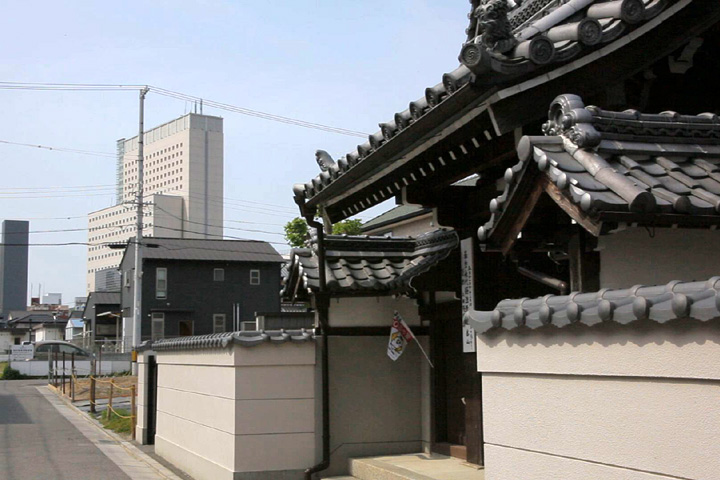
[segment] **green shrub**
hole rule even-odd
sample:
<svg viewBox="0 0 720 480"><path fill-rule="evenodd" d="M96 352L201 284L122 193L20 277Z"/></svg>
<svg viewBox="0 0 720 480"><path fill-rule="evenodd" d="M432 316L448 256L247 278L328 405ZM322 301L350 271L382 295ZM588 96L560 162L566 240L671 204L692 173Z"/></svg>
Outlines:
<svg viewBox="0 0 720 480"><path fill-rule="evenodd" d="M17 370L11 368L9 364L6 364L2 372L2 375L0 375L0 379L5 380L15 380L24 379L28 377Z"/></svg>

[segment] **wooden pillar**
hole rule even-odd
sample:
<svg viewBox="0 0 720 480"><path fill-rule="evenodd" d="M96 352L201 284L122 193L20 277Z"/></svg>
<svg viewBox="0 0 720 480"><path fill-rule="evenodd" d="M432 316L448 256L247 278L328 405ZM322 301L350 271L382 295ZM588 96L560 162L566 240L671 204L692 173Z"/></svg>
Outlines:
<svg viewBox="0 0 720 480"><path fill-rule="evenodd" d="M584 292L593 292L600 289L600 281L599 277L600 269L600 265L599 252L594 251L594 242L582 226L576 225L576 231L572 236L568 244L569 267L570 273L570 287L571 291Z"/></svg>

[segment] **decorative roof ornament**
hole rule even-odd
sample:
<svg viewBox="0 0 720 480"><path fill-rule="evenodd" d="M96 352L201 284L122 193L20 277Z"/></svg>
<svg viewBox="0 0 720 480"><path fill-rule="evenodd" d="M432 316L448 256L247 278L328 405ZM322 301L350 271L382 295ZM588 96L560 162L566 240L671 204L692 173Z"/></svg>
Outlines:
<svg viewBox="0 0 720 480"><path fill-rule="evenodd" d="M328 171L332 166L336 164L336 163L330 155L329 153L323 150L316 150L315 154L317 163L320 167L320 169L324 172Z"/></svg>
<svg viewBox="0 0 720 480"><path fill-rule="evenodd" d="M478 20L478 25L481 33L480 40L484 47L493 52L504 54L510 52L518 43L512 32L512 27L508 15L510 11L510 7L506 0L491 0L477 7L474 13Z"/></svg>
<svg viewBox="0 0 720 480"><path fill-rule="evenodd" d="M556 97L549 108L548 117L548 122L544 123L541 130L548 136L565 136L580 148L591 148L599 145L602 138L600 133L593 127L593 116L590 109L585 108L583 101L578 95L567 94Z"/></svg>

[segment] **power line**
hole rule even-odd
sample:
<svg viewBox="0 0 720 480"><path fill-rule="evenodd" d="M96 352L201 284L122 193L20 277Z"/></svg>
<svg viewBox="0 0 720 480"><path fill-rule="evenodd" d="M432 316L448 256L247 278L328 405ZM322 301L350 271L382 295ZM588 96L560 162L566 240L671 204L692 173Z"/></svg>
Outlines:
<svg viewBox="0 0 720 480"><path fill-rule="evenodd" d="M55 147L37 144L32 144L8 141L6 140L0 140L0 143L11 145L58 151L62 152L93 156L98 156L112 158L117 159L117 154L106 152L93 151L59 147Z"/></svg>
<svg viewBox="0 0 720 480"><path fill-rule="evenodd" d="M148 87L151 92L167 97L185 101L200 102L206 106L265 120L333 133L364 138L369 135L366 133L298 119L215 101L154 86L144 85L100 84L15 82L0 82L0 89L9 90L54 91L107 91L130 90L141 90Z"/></svg>

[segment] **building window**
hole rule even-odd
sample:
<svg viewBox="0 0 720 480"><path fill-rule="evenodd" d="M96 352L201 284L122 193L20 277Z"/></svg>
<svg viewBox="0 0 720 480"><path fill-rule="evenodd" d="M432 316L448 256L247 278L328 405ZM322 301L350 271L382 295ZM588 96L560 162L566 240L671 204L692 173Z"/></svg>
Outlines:
<svg viewBox="0 0 720 480"><path fill-rule="evenodd" d="M215 268L213 271L213 280L217 282L223 282L224 280L224 269L222 268Z"/></svg>
<svg viewBox="0 0 720 480"><path fill-rule="evenodd" d="M152 315L151 336L152 340L160 339L164 338L164 326L165 314L161 312L153 312Z"/></svg>
<svg viewBox="0 0 720 480"><path fill-rule="evenodd" d="M213 333L222 333L226 331L226 318L225 314L213 314Z"/></svg>
<svg viewBox="0 0 720 480"><path fill-rule="evenodd" d="M250 270L250 284L253 285L259 285L260 283L260 270Z"/></svg>
<svg viewBox="0 0 720 480"><path fill-rule="evenodd" d="M167 268L156 268L156 299L167 299Z"/></svg>

